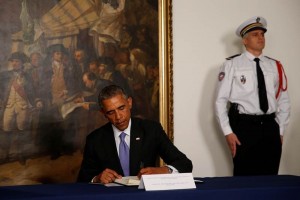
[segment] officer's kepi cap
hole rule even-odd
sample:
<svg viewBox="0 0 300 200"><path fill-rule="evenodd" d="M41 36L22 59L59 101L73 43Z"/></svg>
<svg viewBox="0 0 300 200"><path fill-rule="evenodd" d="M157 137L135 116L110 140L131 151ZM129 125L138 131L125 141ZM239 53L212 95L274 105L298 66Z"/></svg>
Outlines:
<svg viewBox="0 0 300 200"><path fill-rule="evenodd" d="M267 22L264 17L256 16L249 19L244 22L238 27L236 31L236 35L243 38L245 34L251 31L256 30L263 30L265 33L267 30Z"/></svg>

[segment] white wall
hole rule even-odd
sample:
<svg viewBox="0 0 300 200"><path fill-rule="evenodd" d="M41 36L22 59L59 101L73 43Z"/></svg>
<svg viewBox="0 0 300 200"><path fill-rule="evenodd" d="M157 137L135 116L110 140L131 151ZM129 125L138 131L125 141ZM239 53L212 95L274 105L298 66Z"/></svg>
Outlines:
<svg viewBox="0 0 300 200"><path fill-rule="evenodd" d="M173 62L174 78L174 131L175 143L193 162L194 166L193 175L198 177L223 176L232 175L232 161L224 137L220 131L213 112L214 94L219 68L226 57L242 52L239 38L235 34L236 27L245 20L256 15L260 15L266 18L268 22L268 31L266 35L266 47L263 54L280 60L285 68L289 83L289 92L292 104L291 120L287 131L284 137L283 150L280 170L280 174L289 174L300 175L300 106L298 89L300 76L300 41L299 37L300 29L300 0L294 0L208 0L173 0L173 48L174 58Z"/></svg>

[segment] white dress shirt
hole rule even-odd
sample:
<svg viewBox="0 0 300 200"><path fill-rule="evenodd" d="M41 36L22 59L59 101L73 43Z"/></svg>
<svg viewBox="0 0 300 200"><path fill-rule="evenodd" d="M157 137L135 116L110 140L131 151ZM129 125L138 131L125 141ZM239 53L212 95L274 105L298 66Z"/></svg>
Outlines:
<svg viewBox="0 0 300 200"><path fill-rule="evenodd" d="M126 133L125 140L125 141L129 148L130 150L130 137L131 123L131 119L130 119L128 127L123 131L118 130L113 124L112 126L113 130L116 144L116 146L118 154L119 154L119 149L120 139L120 135L122 132ZM178 173L178 170L172 166L171 165L167 165L168 167L172 169L172 173Z"/></svg>
<svg viewBox="0 0 300 200"><path fill-rule="evenodd" d="M131 123L131 119L130 119L128 127L123 131L118 130L113 124L112 126L113 130L116 144L116 146L118 154L119 154L119 146L121 139L120 140L120 135L122 132L126 133L125 140L125 141L129 148L130 150L130 137Z"/></svg>

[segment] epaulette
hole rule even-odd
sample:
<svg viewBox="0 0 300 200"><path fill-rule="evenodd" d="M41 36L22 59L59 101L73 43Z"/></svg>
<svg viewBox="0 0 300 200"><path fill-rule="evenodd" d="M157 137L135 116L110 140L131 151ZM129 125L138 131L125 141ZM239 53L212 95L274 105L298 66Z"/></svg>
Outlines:
<svg viewBox="0 0 300 200"><path fill-rule="evenodd" d="M231 56L227 58L226 59L226 60L230 60L235 57L240 56L242 54L237 54L232 56Z"/></svg>
<svg viewBox="0 0 300 200"><path fill-rule="evenodd" d="M267 56L265 56L265 57L274 61L279 61L275 59Z"/></svg>

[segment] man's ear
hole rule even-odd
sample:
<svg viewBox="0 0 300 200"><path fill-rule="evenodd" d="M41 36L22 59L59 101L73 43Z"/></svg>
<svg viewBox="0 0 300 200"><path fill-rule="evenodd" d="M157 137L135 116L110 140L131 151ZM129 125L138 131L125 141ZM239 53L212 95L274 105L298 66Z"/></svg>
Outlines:
<svg viewBox="0 0 300 200"><path fill-rule="evenodd" d="M127 101L129 105L130 110L132 107L132 99L133 98L129 97L128 96Z"/></svg>
<svg viewBox="0 0 300 200"><path fill-rule="evenodd" d="M100 111L107 120L107 117L105 111L102 109L100 109Z"/></svg>
<svg viewBox="0 0 300 200"><path fill-rule="evenodd" d="M105 117L105 113L102 107L100 110L100 111Z"/></svg>
<svg viewBox="0 0 300 200"><path fill-rule="evenodd" d="M242 40L243 45L245 46L247 43L247 39L244 37Z"/></svg>

